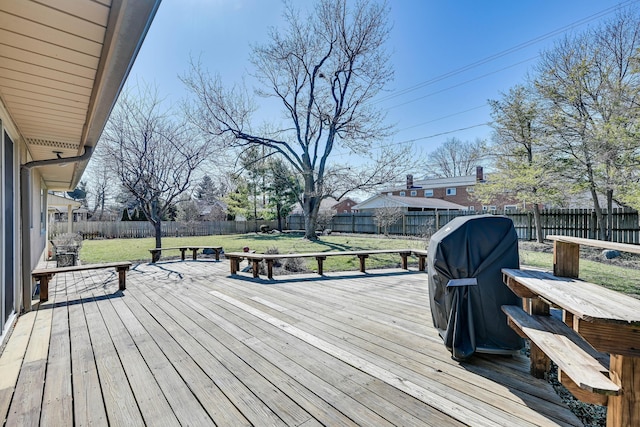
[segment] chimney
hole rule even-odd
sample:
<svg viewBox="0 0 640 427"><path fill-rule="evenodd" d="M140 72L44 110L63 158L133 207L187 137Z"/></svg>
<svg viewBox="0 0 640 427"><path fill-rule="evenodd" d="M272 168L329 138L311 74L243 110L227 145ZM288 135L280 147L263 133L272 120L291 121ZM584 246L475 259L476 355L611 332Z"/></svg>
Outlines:
<svg viewBox="0 0 640 427"><path fill-rule="evenodd" d="M413 188L413 175L409 174L406 177L406 185L407 189L409 189Z"/></svg>
<svg viewBox="0 0 640 427"><path fill-rule="evenodd" d="M476 182L484 182L483 166L477 166L476 169Z"/></svg>

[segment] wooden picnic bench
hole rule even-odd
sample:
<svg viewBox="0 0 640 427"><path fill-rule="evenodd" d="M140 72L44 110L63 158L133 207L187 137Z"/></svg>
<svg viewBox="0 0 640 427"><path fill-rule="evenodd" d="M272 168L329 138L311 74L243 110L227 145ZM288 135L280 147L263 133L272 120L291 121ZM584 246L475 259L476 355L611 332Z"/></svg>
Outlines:
<svg viewBox="0 0 640 427"><path fill-rule="evenodd" d="M34 280L39 281L40 285L40 302L44 302L48 300L48 287L50 279L57 273L63 273L80 271L97 269L114 268L118 272L119 280L119 290L126 290L126 273L131 267L131 262L113 262L111 263L89 264L63 267L49 268L41 268L33 270L31 274Z"/></svg>
<svg viewBox="0 0 640 427"><path fill-rule="evenodd" d="M215 260L219 261L221 252L224 249L220 246L177 246L175 247L156 248L148 250L152 256L152 263L159 261L162 251L173 250L180 250L181 254L181 260L184 261L186 257L185 254L187 250L192 250L192 259L197 261L197 256L198 250L203 249L201 250L209 249L214 251L215 255Z"/></svg>
<svg viewBox="0 0 640 427"><path fill-rule="evenodd" d="M259 266L261 261L265 261L267 265L267 275L269 279L273 279L273 265L276 260L290 258L315 258L317 262L319 275L323 275L323 263L327 257L336 256L358 256L360 264L360 272L365 272L366 260L370 255L398 253L401 257L401 265L403 269L408 269L408 264L407 257L412 254L412 249L382 249L380 250L364 250L352 251L330 252L304 253L288 254L263 254L240 252L225 253L225 255L230 261L231 275L236 274L239 269L239 264L242 259L246 259L252 263L252 273L254 278L259 278Z"/></svg>
<svg viewBox="0 0 640 427"><path fill-rule="evenodd" d="M535 270L502 269L504 282L515 293L523 299L523 307L509 306L502 307L512 328L531 343L531 374L541 378L548 371L550 359L558 365L558 377L561 383L580 400L607 406L607 426L630 426L640 425L640 300L595 284L576 279L578 273L577 262L580 244L640 253L640 246L561 236L546 236L554 242L554 274ZM551 316L551 308L562 309L562 321ZM575 277L559 276L557 272L573 274Z"/></svg>

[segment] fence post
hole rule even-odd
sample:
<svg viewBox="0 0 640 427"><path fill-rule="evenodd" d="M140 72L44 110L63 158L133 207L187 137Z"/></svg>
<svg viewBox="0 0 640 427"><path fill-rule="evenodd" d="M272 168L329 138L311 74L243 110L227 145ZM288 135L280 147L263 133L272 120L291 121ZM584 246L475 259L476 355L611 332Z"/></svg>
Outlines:
<svg viewBox="0 0 640 427"><path fill-rule="evenodd" d="M594 239L596 239L597 234L597 219L595 211L592 211L590 216L590 220L589 233L590 233L589 238Z"/></svg>

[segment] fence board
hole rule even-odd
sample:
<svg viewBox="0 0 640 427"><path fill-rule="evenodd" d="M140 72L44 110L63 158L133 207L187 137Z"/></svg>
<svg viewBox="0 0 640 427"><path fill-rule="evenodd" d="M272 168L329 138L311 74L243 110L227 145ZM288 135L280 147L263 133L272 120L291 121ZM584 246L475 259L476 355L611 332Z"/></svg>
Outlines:
<svg viewBox="0 0 640 427"><path fill-rule="evenodd" d="M555 234L587 238L597 238L600 228L593 210L589 209L550 209L541 211L541 222L544 235ZM387 232L393 235L400 235L429 237L435 232L457 216L479 214L478 212L460 211L408 212L394 224L388 227ZM613 242L640 244L640 229L638 212L632 209L624 208L616 208L611 211L613 227L611 239ZM336 232L371 234L381 234L385 232L375 224L375 215L372 211L367 213L336 214L326 227ZM519 212L509 211L502 214L512 219L519 239L524 240L534 240L536 235L533 214L529 212ZM289 229L304 229L304 219L302 215L290 215L287 220ZM605 210L605 225L609 213Z"/></svg>
<svg viewBox="0 0 640 427"><path fill-rule="evenodd" d="M277 228L277 221L260 221L213 221L191 222L176 222L170 221L162 222L162 237L199 236L230 234L240 234L259 231L261 225L266 225L271 229ZM148 221L119 221L115 222L81 221L73 223L73 232L82 234L86 238L139 238L154 237L154 228ZM49 239L67 232L67 222L59 222L49 224Z"/></svg>

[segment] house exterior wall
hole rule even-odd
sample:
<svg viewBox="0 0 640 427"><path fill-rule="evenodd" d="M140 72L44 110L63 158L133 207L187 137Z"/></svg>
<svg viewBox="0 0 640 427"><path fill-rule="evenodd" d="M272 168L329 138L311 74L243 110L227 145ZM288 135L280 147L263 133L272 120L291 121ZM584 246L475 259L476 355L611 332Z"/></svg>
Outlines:
<svg viewBox="0 0 640 427"><path fill-rule="evenodd" d="M352 207L356 205L357 203L351 199L349 198L344 200L343 200L338 203L331 208L336 211L338 213L352 213Z"/></svg>
<svg viewBox="0 0 640 427"><path fill-rule="evenodd" d="M480 203L473 199L473 185L451 185L453 186L435 187L436 186L431 187L427 186L420 188L417 187L405 189L400 189L387 192L385 194L398 196L411 197L429 197L444 200L464 206L468 207L471 210L479 210L483 207Z"/></svg>
<svg viewBox="0 0 640 427"><path fill-rule="evenodd" d="M0 324L0 345L2 345L20 310L21 292L21 256L20 232L19 181L19 160L21 156L21 152L18 133L0 101L0 162L1 166L0 183Z"/></svg>

